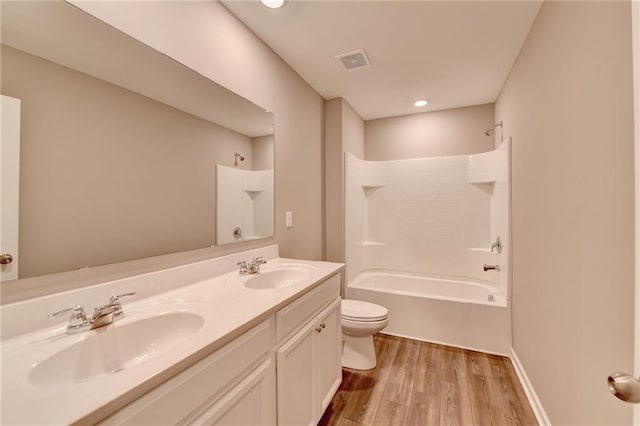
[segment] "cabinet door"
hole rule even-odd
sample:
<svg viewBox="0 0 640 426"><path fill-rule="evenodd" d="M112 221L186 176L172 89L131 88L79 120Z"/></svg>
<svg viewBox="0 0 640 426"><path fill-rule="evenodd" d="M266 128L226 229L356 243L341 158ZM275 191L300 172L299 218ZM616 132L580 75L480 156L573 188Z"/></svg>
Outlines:
<svg viewBox="0 0 640 426"><path fill-rule="evenodd" d="M340 301L339 297L327 308L319 315L319 319L314 330L314 368L316 376L316 398L318 405L318 419L321 417L337 390L342 380L341 355L341 322Z"/></svg>
<svg viewBox="0 0 640 426"><path fill-rule="evenodd" d="M272 358L268 358L255 369L237 385L200 416L185 423L191 425L236 425L241 426L252 425L274 425L276 421L275 404L276 406L275 370Z"/></svg>
<svg viewBox="0 0 640 426"><path fill-rule="evenodd" d="M312 365L314 332L313 327L316 323L312 321L295 335L277 351L277 401L278 425L294 426L311 425L315 423L315 416L316 408L314 402L314 366Z"/></svg>

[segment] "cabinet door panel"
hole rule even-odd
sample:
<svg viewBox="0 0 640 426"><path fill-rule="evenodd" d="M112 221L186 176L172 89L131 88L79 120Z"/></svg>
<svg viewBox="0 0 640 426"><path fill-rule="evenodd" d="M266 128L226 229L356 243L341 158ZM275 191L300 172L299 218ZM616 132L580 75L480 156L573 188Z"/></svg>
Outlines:
<svg viewBox="0 0 640 426"><path fill-rule="evenodd" d="M318 332L314 332L314 348L316 383L316 396L319 407L319 418L327 407L340 384L342 379L341 362L341 323L340 300L338 297L319 317L318 328L322 331Z"/></svg>
<svg viewBox="0 0 640 426"><path fill-rule="evenodd" d="M269 358L253 371L234 388L196 419L190 420L185 424L194 425L236 425L241 426L252 425L274 425L276 421L275 404L276 404L275 371L273 359Z"/></svg>
<svg viewBox="0 0 640 426"><path fill-rule="evenodd" d="M315 420L314 387L314 368L312 364L313 354L313 322L306 326L277 351L277 392L278 425L294 426L313 425Z"/></svg>

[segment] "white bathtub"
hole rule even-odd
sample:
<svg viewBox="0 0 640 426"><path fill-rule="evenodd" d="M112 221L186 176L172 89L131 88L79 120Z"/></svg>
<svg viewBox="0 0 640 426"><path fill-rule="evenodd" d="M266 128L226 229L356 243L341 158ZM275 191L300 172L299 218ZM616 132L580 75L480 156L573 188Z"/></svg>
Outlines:
<svg viewBox="0 0 640 426"><path fill-rule="evenodd" d="M382 271L369 271L360 274L347 284L346 293L347 298L369 301L386 307L389 311L389 324L383 333L503 355L507 355L511 346L509 310L505 296L497 292L496 286L475 281L444 278L435 278L398 272Z"/></svg>

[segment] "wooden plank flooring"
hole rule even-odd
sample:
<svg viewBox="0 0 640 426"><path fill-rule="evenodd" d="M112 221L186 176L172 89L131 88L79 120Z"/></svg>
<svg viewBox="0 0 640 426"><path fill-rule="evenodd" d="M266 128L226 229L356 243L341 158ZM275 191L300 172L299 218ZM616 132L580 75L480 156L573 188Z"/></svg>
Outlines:
<svg viewBox="0 0 640 426"><path fill-rule="evenodd" d="M374 337L378 365L374 370L362 371L343 369L343 382L318 425L354 426L395 425L538 425L511 363L508 358L386 335L379 334Z"/></svg>

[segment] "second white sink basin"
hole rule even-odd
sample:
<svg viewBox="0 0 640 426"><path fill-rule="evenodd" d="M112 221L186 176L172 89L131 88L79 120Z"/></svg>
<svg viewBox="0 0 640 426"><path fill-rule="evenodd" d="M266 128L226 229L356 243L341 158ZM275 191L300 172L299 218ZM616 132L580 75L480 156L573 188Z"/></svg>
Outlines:
<svg viewBox="0 0 640 426"><path fill-rule="evenodd" d="M251 289L273 289L285 287L299 283L309 279L313 271L309 268L301 267L285 267L287 268L282 268L264 271L252 275L243 283L244 287Z"/></svg>
<svg viewBox="0 0 640 426"><path fill-rule="evenodd" d="M79 383L108 374L113 374L140 364L147 360L164 353L193 336L205 324L205 318L195 313L178 311L165 313L122 324L118 321L110 325L94 330L88 331L85 338L46 358L32 367L27 380L33 385L38 387Z"/></svg>

